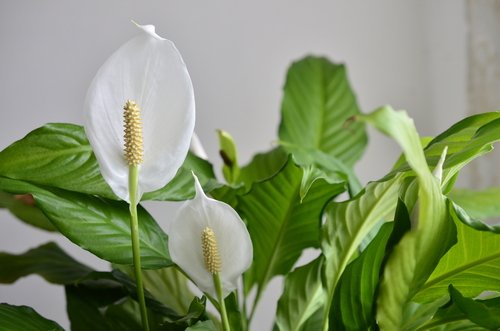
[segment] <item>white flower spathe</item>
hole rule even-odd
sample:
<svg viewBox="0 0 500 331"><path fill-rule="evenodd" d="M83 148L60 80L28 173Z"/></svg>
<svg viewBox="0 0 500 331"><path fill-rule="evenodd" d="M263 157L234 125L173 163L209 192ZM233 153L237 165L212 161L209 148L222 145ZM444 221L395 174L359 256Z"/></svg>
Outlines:
<svg viewBox="0 0 500 331"><path fill-rule="evenodd" d="M136 102L140 109L141 116L144 153L143 162L139 167L138 194L137 201L146 192L154 191L164 186L173 178L185 159L188 151L195 121L195 104L192 83L183 59L173 43L156 35L154 26L150 25L143 26L137 25L141 30L141 34L127 42L111 55L98 71L89 88L85 102L85 131L98 161L101 173L115 194L129 203L128 181L129 167L124 156L123 108L127 99Z"/></svg>
<svg viewBox="0 0 500 331"><path fill-rule="evenodd" d="M216 297L213 276L207 269L203 255L202 234L207 227L214 231L220 260L220 270L219 274L221 281L223 298L237 288L237 282L242 273L249 268L253 258L253 246L246 226L234 209L225 203L209 198L205 194L196 176L195 179L196 195L194 199L186 201L170 224L169 229L169 250L172 261L180 267L202 291Z"/></svg>

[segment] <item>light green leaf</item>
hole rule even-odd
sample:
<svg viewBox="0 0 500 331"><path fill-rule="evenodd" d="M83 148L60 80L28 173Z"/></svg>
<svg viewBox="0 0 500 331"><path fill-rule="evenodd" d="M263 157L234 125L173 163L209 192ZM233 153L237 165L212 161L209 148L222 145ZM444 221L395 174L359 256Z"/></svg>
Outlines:
<svg viewBox="0 0 500 331"><path fill-rule="evenodd" d="M219 141L219 153L223 161L223 168L222 170L224 177L228 183L235 183L239 176L240 168L239 168L237 155L236 146L232 137L228 132L221 130L217 130Z"/></svg>
<svg viewBox="0 0 500 331"><path fill-rule="evenodd" d="M495 232L496 233L500 233L500 209L500 188L490 188L485 190L455 189L450 192L449 197L454 203L453 207L461 221L479 230ZM490 225L493 223L497 223L497 225Z"/></svg>
<svg viewBox="0 0 500 331"><path fill-rule="evenodd" d="M471 116L457 123L444 132L433 139L425 148L425 154L427 162L431 168L436 166L444 147L448 147L447 156L443 168L443 175L442 186L446 187L453 183L459 171L467 164L474 159L491 151L493 148L492 144L500 139L500 112L490 112ZM412 170L407 164L393 171L389 176L398 172Z"/></svg>
<svg viewBox="0 0 500 331"><path fill-rule="evenodd" d="M23 277L33 274L38 274L49 282L57 284L68 284L73 283L94 270L78 262L68 255L54 243L48 243L18 255L0 252L0 283L12 283Z"/></svg>
<svg viewBox="0 0 500 331"><path fill-rule="evenodd" d="M15 306L4 303L0 303L0 330L13 331L19 330L26 331L64 331L64 329L54 322L43 317L30 307L24 306Z"/></svg>
<svg viewBox="0 0 500 331"><path fill-rule="evenodd" d="M367 235L382 222L393 220L398 198L398 192L402 184L402 176L396 176L386 181L372 182L353 199L343 202L335 202L328 205L325 212L326 220L323 233L322 250L325 257L325 265L324 270L325 278L325 285L327 289L326 310L324 320L326 321L333 298L335 289L341 276L348 264L358 253L358 248Z"/></svg>
<svg viewBox="0 0 500 331"><path fill-rule="evenodd" d="M144 288L151 293L156 299L175 311L180 315L185 315L188 311L190 304L195 296L188 287L188 279L174 266L171 267L151 270L142 270ZM120 266L119 269L131 277L133 277L134 273L133 269L130 267Z"/></svg>
<svg viewBox="0 0 500 331"><path fill-rule="evenodd" d="M406 234L395 248L388 260L380 287L380 292L377 307L377 319L381 330L396 330L401 329L403 322L403 316L406 304L430 275L442 256L453 243L455 230L448 217L444 197L441 192L441 185L431 172L426 162L418 134L412 121L405 112L396 112L389 107L383 107L368 115L359 116L364 120L372 124L381 131L396 140L402 148L407 161L417 176L419 187L419 210L417 222L413 229Z"/></svg>
<svg viewBox="0 0 500 331"><path fill-rule="evenodd" d="M300 255L303 249L310 247L318 247L320 236L320 222L321 212L325 204L333 197L343 191L343 184L331 185L320 179L314 182L307 195L301 202L300 192L303 170L289 160L286 166L275 176L265 181L256 183L248 194L239 197L238 208L246 222L254 246L254 260L252 265L245 275L245 284L247 293L253 285L258 285L258 293L260 293L271 278L276 275L288 273Z"/></svg>
<svg viewBox="0 0 500 331"><path fill-rule="evenodd" d="M500 291L500 235L494 233L476 230L456 220L457 234L458 242L443 257L431 275L414 298L417 302L428 302L447 295L448 291L448 285L451 284L466 296L475 296L486 290Z"/></svg>
<svg viewBox="0 0 500 331"><path fill-rule="evenodd" d="M323 258L320 256L308 264L297 268L286 276L283 293L278 302L276 321L279 330L284 331L297 331L301 330L304 323L317 311L321 309L325 302L325 292L321 280L321 269L323 265Z"/></svg>
<svg viewBox="0 0 500 331"><path fill-rule="evenodd" d="M29 201L33 198L29 195L24 195L18 196L6 193L0 191L0 208L6 208L15 216L22 221L28 224L43 230L50 231L57 231L50 222L37 206L30 204L35 201Z"/></svg>
<svg viewBox="0 0 500 331"><path fill-rule="evenodd" d="M353 92L348 81L345 66L335 64L324 58L310 56L292 64L288 71L284 91L282 106L282 119L279 130L279 140L305 149L316 149L336 158L351 167L362 154L367 140L364 124L359 122L350 123L347 127L345 121L360 112Z"/></svg>
<svg viewBox="0 0 500 331"><path fill-rule="evenodd" d="M131 265L133 262L130 235L130 220L128 204L121 202L104 199L78 193L51 188L45 188L24 182L0 177L0 189L11 193L22 194L28 193L32 194L38 206L61 233L76 244L101 258L114 263ZM147 268L158 268L172 265L168 252L167 236L144 208L138 207L142 267Z"/></svg>

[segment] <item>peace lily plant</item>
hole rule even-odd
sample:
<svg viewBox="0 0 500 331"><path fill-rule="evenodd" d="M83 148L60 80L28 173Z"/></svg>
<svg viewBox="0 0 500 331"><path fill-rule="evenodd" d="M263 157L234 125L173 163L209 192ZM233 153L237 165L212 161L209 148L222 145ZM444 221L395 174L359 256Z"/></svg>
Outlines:
<svg viewBox="0 0 500 331"><path fill-rule="evenodd" d="M157 35L153 26L139 26L141 33L114 52L99 70L90 87L85 103L86 126L53 122L37 129L0 152L0 204L22 221L40 229L60 233L80 247L111 263L110 271L95 270L75 260L54 243L48 243L19 254L0 253L0 282L8 284L35 273L49 282L64 286L71 330L258 330L254 314L271 280L281 275L285 281L276 311L273 330L491 330L500 329L500 227L484 221L500 216L500 188L490 188L480 191L454 187L462 167L493 149L493 144L500 139L500 112L492 112L470 116L433 138L421 138L407 113L384 106L370 113L361 113L347 78L346 67L312 55L293 63L287 72L276 146L240 166L235 143L228 132L218 130L223 178L217 178L209 160L188 150L192 139L194 151L201 147L194 134L194 93L186 66L173 43ZM403 152L385 176L363 185L357 178L354 167L367 145L367 124L397 141ZM41 316L32 308L4 303L0 305L0 330L63 330L57 323ZM139 202L149 200L183 202L176 215L164 215L156 221ZM302 252L313 247L319 252L303 264Z"/></svg>

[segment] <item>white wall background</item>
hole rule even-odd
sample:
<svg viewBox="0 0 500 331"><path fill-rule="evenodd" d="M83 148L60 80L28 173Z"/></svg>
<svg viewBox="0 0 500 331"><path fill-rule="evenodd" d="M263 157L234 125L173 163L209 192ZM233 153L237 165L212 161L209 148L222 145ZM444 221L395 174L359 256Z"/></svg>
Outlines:
<svg viewBox="0 0 500 331"><path fill-rule="evenodd" d="M363 111L367 112L380 105L388 103L399 109L407 109L423 135L435 135L466 114L466 37L465 2L456 0L379 0L373 1L351 0L279 0L269 1L207 0L159 1L89 0L85 1L41 0L12 1L0 0L0 149L4 148L33 129L49 122L65 122L82 123L82 106L87 87L99 66L120 45L138 33L129 20L155 24L159 34L174 41L185 59L194 83L197 107L197 131L214 163L219 166L215 129L222 128L232 133L240 149L241 160L247 162L253 153L267 149L276 138L282 87L286 70L291 61L308 54L324 55L347 64L351 81ZM0 301L31 305L42 314L57 321L67 328L62 287L50 286L38 277L32 276L21 280L12 286L0 286ZM5 211L0 211L0 251L21 252L52 239L64 245L71 254L98 268L105 268L107 264L80 250L63 238L34 230L13 219ZM371 131L369 149L357 168L362 181L374 180L383 175L398 156L398 148L389 140ZM266 297L257 314L254 330L268 330L275 313L274 301L281 286L277 280L273 292ZM153 212L162 225L167 224L171 212L176 206L165 209L155 204Z"/></svg>

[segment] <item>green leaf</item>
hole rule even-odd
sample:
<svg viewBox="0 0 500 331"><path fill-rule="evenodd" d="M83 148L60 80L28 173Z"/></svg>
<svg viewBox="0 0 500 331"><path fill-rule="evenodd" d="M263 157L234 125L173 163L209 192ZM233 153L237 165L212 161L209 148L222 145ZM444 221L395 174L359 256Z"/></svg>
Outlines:
<svg viewBox="0 0 500 331"><path fill-rule="evenodd" d="M412 121L405 112L396 112L389 107L383 107L368 115L361 116L362 119L372 124L378 129L396 140L402 148L408 162L417 176L419 191L419 208L418 219L413 229L406 234L396 246L388 260L380 287L380 292L377 304L377 318L380 328L386 330L397 330L402 328L405 305L428 278L438 263L440 259L453 243L456 234L454 226L448 216L444 197L441 192L441 184L429 169L421 146L420 139Z"/></svg>
<svg viewBox="0 0 500 331"><path fill-rule="evenodd" d="M33 198L29 195L13 195L0 191L0 208L6 208L15 216L22 221L28 224L43 230L50 231L57 231L50 222L42 212L36 206L32 205L30 200ZM34 205L34 199L33 202Z"/></svg>
<svg viewBox="0 0 500 331"><path fill-rule="evenodd" d="M499 329L486 326L485 323L491 323L498 319L498 309L500 309L500 298L496 298L481 300L473 300L468 298L464 298L451 284L449 290L452 298L436 312L432 318L425 324L418 328L418 331L429 330L437 331L460 330L486 330ZM479 323L474 323L473 319Z"/></svg>
<svg viewBox="0 0 500 331"><path fill-rule="evenodd" d="M78 262L68 255L54 243L48 243L18 255L0 252L0 283L13 283L22 277L28 276L32 274L37 274L44 278L47 282L58 284L68 284L73 283L94 270Z"/></svg>
<svg viewBox="0 0 500 331"><path fill-rule="evenodd" d="M195 296L188 287L188 279L175 267L170 267L154 270L143 270L143 282L146 289L158 300L182 315L187 314L190 304ZM130 270L129 276L133 274L132 268Z"/></svg>
<svg viewBox="0 0 500 331"><path fill-rule="evenodd" d="M38 206L61 233L76 244L101 258L113 263L133 265L130 235L130 220L128 204L121 202L104 199L78 193L51 188L45 188L24 182L0 177L0 189L11 193L22 194L28 193L32 194ZM138 207L142 267L147 268L158 268L172 265L168 252L167 236L144 208Z"/></svg>
<svg viewBox="0 0 500 331"><path fill-rule="evenodd" d="M466 296L475 296L486 290L500 291L500 235L489 232L481 231L476 230L456 220L457 234L457 244L450 249L439 262L434 271L415 297L414 300L421 302L428 302L444 296L448 293L448 285L451 284Z"/></svg>
<svg viewBox="0 0 500 331"><path fill-rule="evenodd" d="M321 280L321 269L323 265L323 258L319 257L308 264L297 268L286 276L283 293L278 302L276 321L279 330L284 331L296 331L301 330L304 323L316 312L321 309L324 304L325 294Z"/></svg>
<svg viewBox="0 0 500 331"><path fill-rule="evenodd" d="M167 201L181 201L191 199L195 196L194 181L192 174L193 171L197 176L205 191L209 192L220 185L214 181L215 177L212 166L209 162L190 153L188 153L186 159L174 178L164 187L156 191L145 193L143 196L142 201L148 200Z"/></svg>
<svg viewBox="0 0 500 331"><path fill-rule="evenodd" d="M235 183L239 176L240 169L238 163L236 147L234 141L232 137L228 132L221 130L217 130L219 141L219 153L223 161L223 168L222 170L224 177L228 183Z"/></svg>
<svg viewBox="0 0 500 331"><path fill-rule="evenodd" d="M71 191L97 195L108 198L116 199L116 197L101 176L97 162L82 127L77 125L58 123L47 124L31 132L22 139L12 144L0 153L0 176L27 181L38 184L53 186Z"/></svg>
<svg viewBox="0 0 500 331"><path fill-rule="evenodd" d="M15 306L4 303L0 303L0 329L8 331L9 330L38 331L42 330L47 331L64 331L64 329L54 322L43 317L30 307L24 306Z"/></svg>
<svg viewBox="0 0 500 331"><path fill-rule="evenodd" d="M134 331L141 330L142 324L140 317L140 309L138 304L134 301L130 299L127 299L122 302L117 302L119 303L108 305L104 313L104 317L110 327L109 331ZM151 329L156 330L155 325L150 325Z"/></svg>
<svg viewBox="0 0 500 331"><path fill-rule="evenodd" d="M267 152L256 154L249 163L241 168L238 179L236 184L229 186L224 185L213 190L209 193L217 200L226 202L234 208L237 209L238 200L237 197L246 193L250 190L253 184L262 181L266 180L276 175L284 166L287 163L288 155L280 146Z"/></svg>
<svg viewBox="0 0 500 331"><path fill-rule="evenodd" d="M453 203L454 210L461 221L479 230L495 232L496 233L500 233L500 225L491 225L483 222L488 220L491 221L495 218L499 220L500 214L500 188L492 188L480 191L467 189L455 189L450 192L449 196Z"/></svg>
<svg viewBox="0 0 500 331"><path fill-rule="evenodd" d="M218 331L212 321L200 321L193 326L187 328L186 331Z"/></svg>
<svg viewBox="0 0 500 331"><path fill-rule="evenodd" d="M447 157L443 166L443 187L449 186L455 180L458 173L464 166L474 159L491 151L493 148L492 144L500 139L500 112L490 112L471 116L457 123L444 132L433 139L425 148L425 154L427 162L431 168L436 166L444 147L448 147ZM407 164L393 171L389 176L395 173L411 170Z"/></svg>
<svg viewBox="0 0 500 331"><path fill-rule="evenodd" d="M347 182L350 196L352 197L361 191L362 187L353 170L335 157L315 149L308 149L296 146L286 145L287 151L292 154L294 159L297 164L306 169L310 168L317 178L323 178L328 182L333 184L343 181ZM305 188L307 185L303 185Z"/></svg>
<svg viewBox="0 0 500 331"><path fill-rule="evenodd" d="M239 331L246 330L247 324L246 326L247 321L243 319L242 313L240 310L239 304L236 292L232 292L229 296L224 299L227 313L228 317L229 324L231 331Z"/></svg>
<svg viewBox="0 0 500 331"><path fill-rule="evenodd" d="M107 320L104 316L101 309L116 302L124 297L124 293L120 287L105 285L107 286L100 286L88 287L81 284L77 286L67 285L65 288L68 316L71 324L71 331L84 331L88 330L101 331L107 331L111 329L112 321Z"/></svg>
<svg viewBox="0 0 500 331"><path fill-rule="evenodd" d="M372 182L354 198L347 201L330 203L325 211L326 219L323 233L322 250L325 257L324 278L327 291L326 308L325 314L329 313L335 289L341 276L348 264L358 253L358 248L368 234L382 222L393 220L398 198L398 192L402 184L402 176L396 176L386 181Z"/></svg>
<svg viewBox="0 0 500 331"><path fill-rule="evenodd" d="M287 163L288 155L280 146L264 153L259 153L255 155L249 163L241 168L240 172L239 181L243 183L248 190L253 184L270 178L277 174L283 167Z"/></svg>
<svg viewBox="0 0 500 331"><path fill-rule="evenodd" d="M66 289L68 314L71 322L72 330L87 330L91 329L102 330L138 330L137 325L141 325L139 309L137 302L137 290L135 281L119 270L114 270L110 272L94 272L79 281L77 285L67 285ZM155 299L147 290L145 294L148 317L152 330L183 330L188 326L197 321L205 309L205 301L197 299L192 302L186 315L178 314ZM132 302L129 298L136 300ZM124 321L129 321L125 325ZM169 327L165 329L167 323Z"/></svg>
<svg viewBox="0 0 500 331"><path fill-rule="evenodd" d="M279 137L281 141L307 149L315 149L337 158L349 166L353 165L363 153L367 139L364 124L359 122L351 123L346 127L345 121L360 112L354 94L348 82L345 66L335 64L324 58L310 56L292 64L288 71L284 91L282 106L282 119L279 129Z"/></svg>
<svg viewBox="0 0 500 331"><path fill-rule="evenodd" d="M385 253L387 243L390 237L393 226L393 223L387 223L382 226L377 235L362 253L361 255L348 265L343 274L336 289L333 302L330 313L330 330L368 330L375 321L373 314L375 292L379 281L379 275Z"/></svg>
<svg viewBox="0 0 500 331"><path fill-rule="evenodd" d="M303 249L310 247L318 247L320 236L320 222L321 212L325 204L333 197L343 190L343 184L331 185L321 179L314 182L305 199L301 203L300 192L303 171L290 160L286 166L275 176L265 181L256 183L248 194L239 197L238 207L242 216L247 222L248 229L253 243L254 251L254 260L252 265L245 275L245 285L247 293L255 283L260 293L273 276L288 273L299 257Z"/></svg>
<svg viewBox="0 0 500 331"><path fill-rule="evenodd" d="M25 137L0 152L0 176L21 180L40 185L55 187L70 191L88 194L116 200L118 199L101 176L98 165L90 145L81 126L62 123L53 123L34 130ZM191 174L192 170L197 174L202 184L207 186L208 178L214 178L212 167L208 162L189 154L186 160L174 179L162 189L144 195L143 200L185 200L191 198L194 194L194 182Z"/></svg>
<svg viewBox="0 0 500 331"><path fill-rule="evenodd" d="M493 299L496 306L489 306L483 303L479 300L474 300L470 298L466 298L457 290L451 285L449 287L450 295L452 302L456 304L461 311L465 313L470 320L480 326L491 329L500 329L500 298Z"/></svg>

